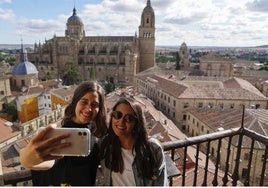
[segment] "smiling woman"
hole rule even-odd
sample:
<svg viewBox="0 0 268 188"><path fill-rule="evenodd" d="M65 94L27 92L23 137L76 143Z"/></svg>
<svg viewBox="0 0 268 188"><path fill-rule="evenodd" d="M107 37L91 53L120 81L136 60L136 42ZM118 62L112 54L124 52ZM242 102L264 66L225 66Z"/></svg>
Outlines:
<svg viewBox="0 0 268 188"><path fill-rule="evenodd" d="M34 186L60 186L64 185L73 186L91 186L95 185L97 169L99 163L97 138L100 138L107 133L106 118L106 113L104 105L104 91L101 86L96 83L96 82L82 82L75 90L71 103L65 108L65 115L62 122L62 126L65 130L65 134L49 134L56 131L52 126L48 126L40 131L31 139L29 143L20 153L20 160L23 167L32 169L32 178ZM74 134L66 133L66 130L78 130L74 128L90 129L91 135L90 145L91 145L89 154L85 156L70 156L70 152L67 156L53 154L60 154L63 148L67 150L72 147L76 143L69 143L65 141ZM84 139L85 137L77 137ZM84 132L89 132L85 130Z"/></svg>
<svg viewBox="0 0 268 188"><path fill-rule="evenodd" d="M164 154L161 146L156 139L150 138L149 140L145 126L145 120L143 111L139 103L130 98L121 98L115 105L112 110L108 133L101 142L101 149L100 153L101 161L101 167L103 170L106 186L153 186L151 185L162 186L167 185L166 168L166 164Z"/></svg>

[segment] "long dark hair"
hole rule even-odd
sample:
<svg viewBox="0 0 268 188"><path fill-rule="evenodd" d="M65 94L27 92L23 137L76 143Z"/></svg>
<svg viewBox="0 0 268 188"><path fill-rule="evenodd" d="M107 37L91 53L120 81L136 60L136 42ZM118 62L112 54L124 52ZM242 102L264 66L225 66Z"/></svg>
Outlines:
<svg viewBox="0 0 268 188"><path fill-rule="evenodd" d="M63 119L62 124L65 124L68 120L69 122L74 115L75 117L75 109L78 102L83 96L89 92L95 92L95 90L98 94L99 100L99 111L95 119L95 122L92 122L93 127L94 131L92 132L96 137L100 137L104 136L107 132L106 119L106 112L105 108L104 99L105 94L103 89L97 82L93 81L88 81L80 84L76 89L72 98L72 100L70 104L66 107L65 111L65 115Z"/></svg>
<svg viewBox="0 0 268 188"><path fill-rule="evenodd" d="M126 104L131 106L134 111L136 116L138 120L133 129L132 134L134 138L134 145L133 149L136 155L134 161L136 164L139 175L143 178L151 178L153 173L152 169L155 162L152 152L149 146L147 132L145 126L145 120L144 116L143 111L139 103L136 102L131 99L124 98L120 98L117 102L112 109L114 111L119 104ZM101 148L100 157L105 159L105 166L115 172L119 172L122 173L124 169L124 165L121 152L121 144L119 138L115 134L112 128L112 117L111 117L107 136L102 140Z"/></svg>

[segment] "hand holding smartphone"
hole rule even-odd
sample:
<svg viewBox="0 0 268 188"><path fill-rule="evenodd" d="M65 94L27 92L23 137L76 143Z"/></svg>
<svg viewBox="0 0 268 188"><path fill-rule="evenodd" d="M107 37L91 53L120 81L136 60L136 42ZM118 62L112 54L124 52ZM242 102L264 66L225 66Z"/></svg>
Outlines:
<svg viewBox="0 0 268 188"><path fill-rule="evenodd" d="M91 134L89 130L90 129L82 128L55 128L49 132L47 136L50 137L58 136L64 134L68 133L70 136L66 138L60 140L61 143L70 142L71 144L70 146L57 150L53 151L52 155L74 156L88 156L90 152L90 146Z"/></svg>

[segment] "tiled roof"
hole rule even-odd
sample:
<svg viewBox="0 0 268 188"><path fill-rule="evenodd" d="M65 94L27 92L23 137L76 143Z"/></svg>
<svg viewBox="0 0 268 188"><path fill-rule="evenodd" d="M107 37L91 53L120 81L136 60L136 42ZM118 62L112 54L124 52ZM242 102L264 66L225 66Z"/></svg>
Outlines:
<svg viewBox="0 0 268 188"><path fill-rule="evenodd" d="M148 78L152 78L152 79L157 81L159 86L161 86L161 89L167 93L169 93L175 96L179 96L188 88L182 84L179 84L173 81L174 80L169 80L159 76L153 75L141 75L143 76L138 76L142 79L146 81L147 81Z"/></svg>
<svg viewBox="0 0 268 188"><path fill-rule="evenodd" d="M50 80L39 82L39 85L45 89L53 88L57 88L58 86L58 81L54 79L52 80Z"/></svg>
<svg viewBox="0 0 268 188"><path fill-rule="evenodd" d="M237 78L223 78L215 80L214 78L208 77L205 78L206 82L200 77L197 77L201 79L196 80L196 77L187 77L183 80L177 79L173 76L171 80L163 76L157 75L147 74L149 75L139 75L138 77L143 80L146 81L150 78L158 82L158 88L167 93L175 97L183 99L197 99L195 98L204 99L213 99L240 100L238 99L245 100L268 100L268 98L264 96L261 92L247 81Z"/></svg>
<svg viewBox="0 0 268 188"><path fill-rule="evenodd" d="M196 169L192 168L186 172L185 182L185 186L188 186L193 187L193 182L195 173L194 170ZM205 173L204 167L199 166L197 170L198 170L198 173L196 185L197 187L201 187L204 181ZM206 186L212 187L213 185L212 183L214 179L215 174L215 170L213 169L208 169L206 176L207 176L205 180L206 180L207 185ZM173 186L182 186L182 176L177 176L173 181ZM217 175L218 186L223 186L222 179L224 177L224 173L220 171L219 171ZM232 179L229 174L228 179L227 187L228 186L232 186ZM237 182L238 186L242 186L244 185L240 182Z"/></svg>
<svg viewBox="0 0 268 188"><path fill-rule="evenodd" d="M64 100L67 96L68 97L73 95L75 90L77 87L77 85L73 85L71 86L67 86L59 88L53 89L51 90L51 94L54 94L63 98Z"/></svg>
<svg viewBox="0 0 268 188"><path fill-rule="evenodd" d="M36 94L38 94L43 92L46 90L42 87L38 86L32 86L34 87L29 87L27 91L27 95Z"/></svg>
<svg viewBox="0 0 268 188"><path fill-rule="evenodd" d="M215 132L219 130L219 128L224 128L222 129L227 130L233 128L237 128L241 127L242 117L242 113L243 115L242 109L227 109L211 108L213 109L207 108L192 108L192 109L188 111L195 116L198 119L215 131ZM245 112L244 119L244 123L243 121L244 127L245 127L255 132L265 136L268 136L268 110L262 109L246 109ZM243 146L246 147L250 147L251 142L248 137L244 137ZM256 141L255 146L255 147L259 148L263 148L264 146L257 142ZM237 141L238 141L236 136L233 140L233 142L236 146Z"/></svg>
<svg viewBox="0 0 268 188"><path fill-rule="evenodd" d="M13 137L17 136L22 132L20 131L19 131L17 127L13 125L12 126L8 126L4 124L7 122L9 122L1 118L0 119L0 143L4 142L9 139Z"/></svg>
<svg viewBox="0 0 268 188"><path fill-rule="evenodd" d="M38 74L38 72L35 66L35 65L28 61L24 61L22 62L16 63L13 68L12 73L12 75L23 75Z"/></svg>

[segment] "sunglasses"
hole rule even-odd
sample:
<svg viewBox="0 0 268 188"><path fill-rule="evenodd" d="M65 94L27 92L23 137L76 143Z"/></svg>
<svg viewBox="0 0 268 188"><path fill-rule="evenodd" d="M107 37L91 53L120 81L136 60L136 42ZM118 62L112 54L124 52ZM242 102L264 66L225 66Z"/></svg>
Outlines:
<svg viewBox="0 0 268 188"><path fill-rule="evenodd" d="M112 117L117 120L121 119L123 117L123 121L127 122L128 123L133 123L137 121L137 117L136 116L131 114L127 114L123 116L123 114L122 112L118 111L114 111L111 113L111 117Z"/></svg>

